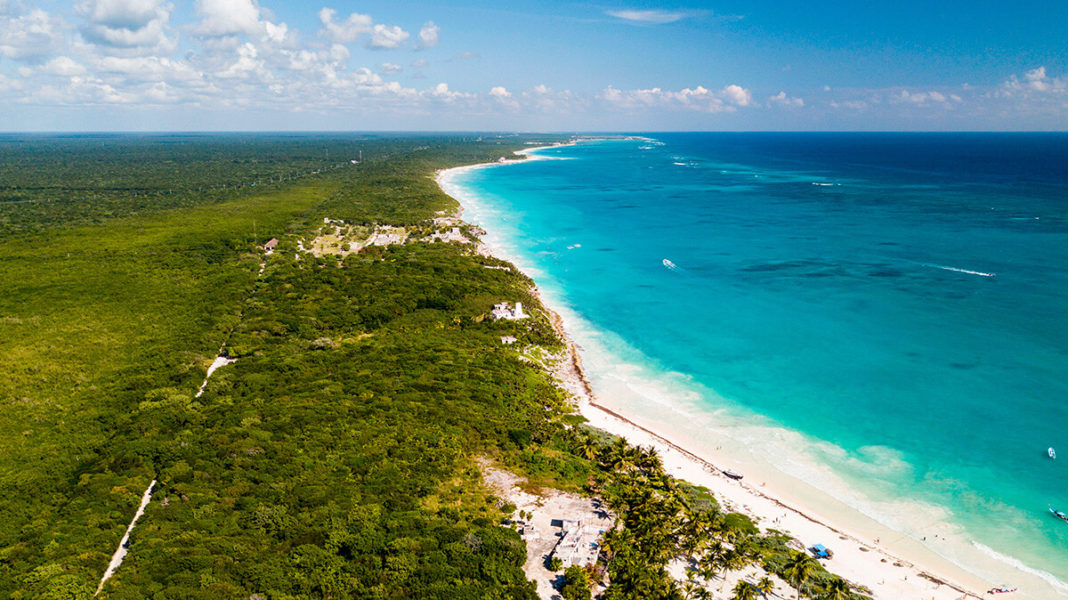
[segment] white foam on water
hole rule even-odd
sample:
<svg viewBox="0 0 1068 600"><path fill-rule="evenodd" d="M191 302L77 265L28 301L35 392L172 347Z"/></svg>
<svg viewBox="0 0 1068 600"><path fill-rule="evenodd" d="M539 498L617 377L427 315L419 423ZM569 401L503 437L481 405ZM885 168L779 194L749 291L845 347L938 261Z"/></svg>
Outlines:
<svg viewBox="0 0 1068 600"><path fill-rule="evenodd" d="M493 207L477 194L456 183L456 176L476 166L450 170L439 175L440 187L464 207L465 219L484 228L488 233L482 240L494 255L509 261L537 282L544 303L562 316L569 336L578 344L590 381L599 395L628 412L660 422L698 442L721 443L732 455L743 454L790 479L800 482L843 503L864 516L918 542L967 571L985 578L1000 575L1007 583L1024 573L1035 576L1058 589L1057 596L1068 597L1068 585L1045 571L1028 567L1022 562L971 540L963 529L951 521L953 514L947 507L907 497L895 499L893 484L887 484L889 490L862 489L859 484L867 480L892 481L909 480L914 468L898 450L883 446L867 446L852 452L834 444L788 429L723 397L684 374L666 370L614 333L594 327L567 300L561 285L520 252L518 245L507 237L510 213ZM982 272L959 269L968 275L993 276ZM920 539L924 537L941 539L937 546ZM931 267L959 270L942 265L924 264ZM664 259L666 269L671 261Z"/></svg>
<svg viewBox="0 0 1068 600"><path fill-rule="evenodd" d="M1068 583L1063 582L1055 576L1045 571L1032 568L1015 558L998 552L989 547L973 540L972 545L982 553L1000 562L1010 566L1018 570L1037 577L1054 587L1062 596L1068 596Z"/></svg>
<svg viewBox="0 0 1068 600"><path fill-rule="evenodd" d="M996 277L996 273L983 272L972 270L949 266L930 263L922 263L923 266L967 274L986 277Z"/></svg>

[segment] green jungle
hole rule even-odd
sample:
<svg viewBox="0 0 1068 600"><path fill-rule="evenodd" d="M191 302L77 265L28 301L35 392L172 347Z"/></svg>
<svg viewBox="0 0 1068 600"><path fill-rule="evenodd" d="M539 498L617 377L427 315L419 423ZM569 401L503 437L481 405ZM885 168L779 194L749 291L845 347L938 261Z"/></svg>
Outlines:
<svg viewBox="0 0 1068 600"><path fill-rule="evenodd" d="M484 459L527 479L531 489L552 488L600 497L617 517L595 567L560 572L563 598L590 598L594 582L609 581L604 598L667 599L712 598L718 575L756 563L791 584L800 598L862 598L866 594L826 570L786 535L760 529L744 515L724 511L706 491L667 476L656 454L585 425L538 357L566 350L527 277L465 244L419 241L458 206L432 180L436 169L508 158L528 143L558 141L553 136L369 135L350 134L102 135L0 135L0 597L16 600L157 599L538 598L523 571L525 542L508 524L515 507L501 502L482 484L477 459ZM324 220L366 233L386 224L409 232L406 243L354 245L336 253L304 251L304 244L331 229ZM132 532L125 561L98 591L98 585L145 492L155 480L151 500ZM533 318L515 322L486 319L495 302L524 302ZM756 598L771 588L767 578L725 590L715 597ZM690 564L686 581L673 581L665 567L680 556ZM198 395L210 364L219 356L237 361L214 372Z"/></svg>

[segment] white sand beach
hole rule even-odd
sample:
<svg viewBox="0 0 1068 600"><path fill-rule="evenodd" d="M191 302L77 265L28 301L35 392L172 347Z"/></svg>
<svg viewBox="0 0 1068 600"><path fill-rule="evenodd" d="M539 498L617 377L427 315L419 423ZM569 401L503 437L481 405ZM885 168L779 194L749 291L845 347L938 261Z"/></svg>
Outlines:
<svg viewBox="0 0 1068 600"><path fill-rule="evenodd" d="M677 425L686 415L659 408L636 410L612 390L596 388L582 369L583 351L567 334L575 324L568 321L568 311L544 302L562 334L568 339L572 357L556 373L562 385L576 396L581 413L594 426L626 438L630 443L657 448L670 474L711 490L727 508L749 514L763 528L788 532L807 547L819 543L833 550L834 558L822 561L829 570L872 591L874 598L950 600L964 598L1061 598L1053 586L988 557L988 563L964 568L935 552L933 542L921 542L883 524L808 484L756 459L757 455L738 445L736 440L719 440L713 435L696 440L692 430ZM442 189L464 204L464 197L450 180L464 171L500 165L500 163L455 168L439 172L437 180ZM522 262L490 243L482 250L523 267ZM994 597L986 591L1004 584L1020 585L1019 592ZM740 482L722 475L722 469L732 469L746 475ZM1007 572L1019 575L1021 579L1009 581L991 580ZM931 532L933 541L941 530L933 524ZM974 574L978 572L992 574L989 579ZM997 564L998 570L986 569L987 564ZM519 153L526 154L538 148L530 148ZM537 282L537 273L528 272Z"/></svg>

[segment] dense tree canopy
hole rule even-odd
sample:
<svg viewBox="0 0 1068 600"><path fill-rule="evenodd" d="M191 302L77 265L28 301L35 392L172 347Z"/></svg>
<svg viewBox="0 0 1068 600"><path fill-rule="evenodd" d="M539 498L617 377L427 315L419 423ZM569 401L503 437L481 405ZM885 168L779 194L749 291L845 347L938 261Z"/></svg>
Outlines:
<svg viewBox="0 0 1068 600"><path fill-rule="evenodd" d="M563 349L525 276L460 244L418 242L318 257L297 250L329 217L353 226L396 225L425 230L439 213L456 207L431 180L435 169L509 156L525 139L487 137L487 141L425 136L271 136L0 137L0 404L0 598L90 599L150 480L157 480L153 498L131 537L130 554L97 597L110 599L231 598L535 598L533 584L524 578L525 545L515 532L499 525L505 513L481 484L474 456L489 456L537 484L600 493L620 515L620 526L604 541L611 598L679 598L680 588L663 569L673 556L693 554L715 571L758 559L787 578L796 573L783 537L761 536L743 515L722 514L711 495L666 476L655 453L582 433L563 394L522 348ZM494 303L504 300L531 306L532 319L501 322L485 318ZM589 597L589 574L568 570L566 597ZM219 350L237 362L216 371L200 397L195 393ZM810 568L801 588L823 591L835 578ZM268 256L261 245L272 236L281 242ZM518 338L514 347L501 344L504 334Z"/></svg>

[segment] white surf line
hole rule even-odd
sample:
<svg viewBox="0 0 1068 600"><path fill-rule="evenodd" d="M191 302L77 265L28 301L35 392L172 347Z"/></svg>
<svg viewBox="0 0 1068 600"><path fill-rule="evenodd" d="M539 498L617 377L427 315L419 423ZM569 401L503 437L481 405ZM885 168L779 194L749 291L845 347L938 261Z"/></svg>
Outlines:
<svg viewBox="0 0 1068 600"><path fill-rule="evenodd" d="M929 263L922 263L923 266L968 274L986 277L996 277L995 273L982 272L960 268Z"/></svg>
<svg viewBox="0 0 1068 600"><path fill-rule="evenodd" d="M140 505L127 528L124 535L121 539L118 547L111 559L107 569L100 581L94 596L99 594L105 583L116 571L122 563L128 551L129 537L137 521L144 512L151 499L157 480L153 479L143 494Z"/></svg>

